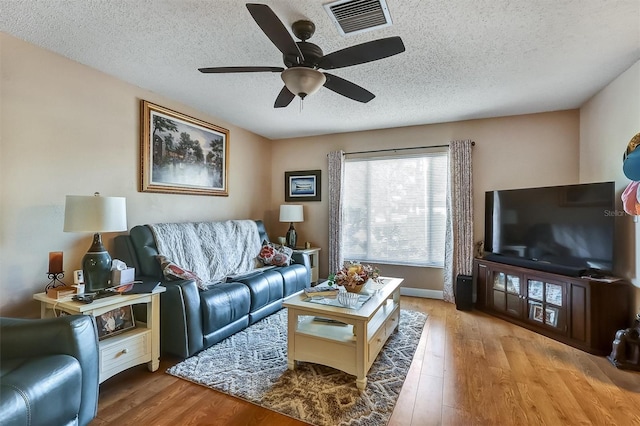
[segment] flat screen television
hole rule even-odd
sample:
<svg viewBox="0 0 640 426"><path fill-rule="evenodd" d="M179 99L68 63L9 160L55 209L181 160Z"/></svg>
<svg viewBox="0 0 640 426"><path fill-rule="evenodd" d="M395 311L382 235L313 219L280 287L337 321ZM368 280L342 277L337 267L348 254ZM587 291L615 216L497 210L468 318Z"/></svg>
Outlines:
<svg viewBox="0 0 640 426"><path fill-rule="evenodd" d="M606 274L612 272L614 255L615 191L614 182L583 184L509 190L487 191L485 197L485 258L504 263L573 276Z"/></svg>

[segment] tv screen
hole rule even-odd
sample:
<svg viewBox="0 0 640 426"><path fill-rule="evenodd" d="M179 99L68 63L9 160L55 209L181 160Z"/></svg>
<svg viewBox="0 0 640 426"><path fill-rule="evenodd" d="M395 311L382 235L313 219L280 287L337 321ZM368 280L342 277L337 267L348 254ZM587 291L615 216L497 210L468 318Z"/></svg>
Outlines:
<svg viewBox="0 0 640 426"><path fill-rule="evenodd" d="M615 182L596 183L485 192L485 250L491 260L570 275L583 275L589 272L610 273L613 267L615 207Z"/></svg>

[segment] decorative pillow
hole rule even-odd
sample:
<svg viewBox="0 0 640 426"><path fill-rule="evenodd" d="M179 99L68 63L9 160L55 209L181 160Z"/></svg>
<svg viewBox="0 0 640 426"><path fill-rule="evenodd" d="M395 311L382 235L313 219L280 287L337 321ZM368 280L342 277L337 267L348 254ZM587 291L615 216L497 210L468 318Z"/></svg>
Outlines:
<svg viewBox="0 0 640 426"><path fill-rule="evenodd" d="M165 277L169 280L181 280L179 279L190 280L188 279L194 280L199 289L203 290L207 290L207 286L205 284L196 274L177 265L173 262L162 255L157 255L156 257L160 263L162 272Z"/></svg>
<svg viewBox="0 0 640 426"><path fill-rule="evenodd" d="M291 259L293 252L291 248L264 241L260 252L258 257L265 265L282 266L287 266L291 264Z"/></svg>

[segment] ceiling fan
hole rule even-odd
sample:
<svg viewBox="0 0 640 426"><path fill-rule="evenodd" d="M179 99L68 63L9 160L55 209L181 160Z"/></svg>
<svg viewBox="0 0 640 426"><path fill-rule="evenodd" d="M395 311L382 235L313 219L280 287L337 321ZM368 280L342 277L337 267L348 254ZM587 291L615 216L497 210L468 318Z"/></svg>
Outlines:
<svg viewBox="0 0 640 426"><path fill-rule="evenodd" d="M315 26L312 21L304 20L297 21L292 24L293 34L302 41L294 41L285 26L269 6L264 4L249 3L245 5L255 21L265 34L282 53L285 68L266 66L241 66L198 68L201 73L236 73L259 72L279 72L285 84L276 99L274 107L279 108L288 106L297 94L302 100L308 95L315 93L322 86L348 98L364 103L373 99L375 95L367 90L349 81L329 73L319 71L319 69L328 70L357 65L381 59L404 52L405 48L400 36L383 38L353 46L325 55L319 46L306 41L315 33Z"/></svg>

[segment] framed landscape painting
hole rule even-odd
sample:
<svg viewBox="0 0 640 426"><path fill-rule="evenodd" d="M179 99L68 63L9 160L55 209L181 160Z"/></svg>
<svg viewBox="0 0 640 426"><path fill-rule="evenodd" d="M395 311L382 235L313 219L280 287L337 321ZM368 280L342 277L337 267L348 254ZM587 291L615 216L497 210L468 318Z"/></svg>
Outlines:
<svg viewBox="0 0 640 426"><path fill-rule="evenodd" d="M143 100L141 106L141 167L140 190L144 192L155 192L200 195L229 196L227 183L228 169L229 131L223 128Z"/></svg>
<svg viewBox="0 0 640 426"><path fill-rule="evenodd" d="M285 202L300 201L321 201L321 170L311 170L307 171L299 171L285 172Z"/></svg>

